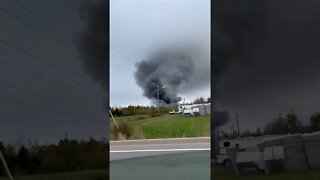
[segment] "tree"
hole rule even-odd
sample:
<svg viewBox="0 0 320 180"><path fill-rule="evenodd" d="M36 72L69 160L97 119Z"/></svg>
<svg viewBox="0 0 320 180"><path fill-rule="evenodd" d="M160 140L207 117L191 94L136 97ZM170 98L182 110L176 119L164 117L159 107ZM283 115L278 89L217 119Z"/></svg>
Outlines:
<svg viewBox="0 0 320 180"><path fill-rule="evenodd" d="M1 161L0 166L0 176L2 176L6 173L5 172L4 168ZM0 150L4 156L5 154L4 155L5 151L4 153L5 148L4 144L0 141Z"/></svg>
<svg viewBox="0 0 320 180"><path fill-rule="evenodd" d="M243 137L248 137L252 136L252 134L249 129L248 127L247 130L242 132L240 136Z"/></svg>
<svg viewBox="0 0 320 180"><path fill-rule="evenodd" d="M206 102L203 97L201 97L195 100L194 101L193 103L196 104L204 104Z"/></svg>
<svg viewBox="0 0 320 180"><path fill-rule="evenodd" d="M29 165L29 155L28 150L25 146L21 146L18 153L18 164L20 171L24 174L28 173Z"/></svg>
<svg viewBox="0 0 320 180"><path fill-rule="evenodd" d="M282 118L281 116L270 122L265 126L264 130L266 134L279 134L296 133L300 132L303 130L301 122L294 113L294 112L287 114L286 118Z"/></svg>
<svg viewBox="0 0 320 180"><path fill-rule="evenodd" d="M264 133L267 134L285 134L287 133L287 129L285 123L285 119L280 116L280 117L275 119L272 121L267 123L264 128Z"/></svg>
<svg viewBox="0 0 320 180"><path fill-rule="evenodd" d="M208 97L207 99L207 103L211 103L211 97Z"/></svg>
<svg viewBox="0 0 320 180"><path fill-rule="evenodd" d="M286 118L287 125L288 129L288 132L292 133L296 133L299 132L302 126L301 122L298 119L294 112L290 113L289 113Z"/></svg>
<svg viewBox="0 0 320 180"><path fill-rule="evenodd" d="M258 127L256 131L256 136L261 136L262 134L260 128Z"/></svg>
<svg viewBox="0 0 320 180"><path fill-rule="evenodd" d="M320 113L316 113L310 117L311 129L313 131L319 131L320 129Z"/></svg>

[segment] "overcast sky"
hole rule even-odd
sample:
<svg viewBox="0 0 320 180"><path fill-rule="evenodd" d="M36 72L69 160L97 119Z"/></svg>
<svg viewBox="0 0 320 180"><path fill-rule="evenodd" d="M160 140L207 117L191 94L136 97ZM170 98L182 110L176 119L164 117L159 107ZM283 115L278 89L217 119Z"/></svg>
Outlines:
<svg viewBox="0 0 320 180"><path fill-rule="evenodd" d="M210 96L210 0L115 0L111 0L110 9L110 85L110 106L117 106L138 105L150 105L151 101L143 96L143 91L136 83L134 76L136 69L135 64L143 60L148 60L148 56L153 53L162 48L179 48L182 46L191 46L199 49L194 55L193 59L195 63L195 71L189 82L183 83L179 89L178 94L187 101L191 101L201 96L206 97Z"/></svg>
<svg viewBox="0 0 320 180"><path fill-rule="evenodd" d="M98 82L92 80L83 67L82 62L83 56L76 47L79 37L85 30L87 24L80 16L81 1L73 0L17 0L20 5L11 0L1 0L0 5L0 73L0 140L7 142L27 141L28 137L43 142L56 141L67 133L70 138L100 137L107 136L106 114L104 105L105 91ZM230 112L231 120L227 126L234 123L234 113L238 111L241 129L262 127L268 122L281 114L285 115L293 109L301 120L306 124L312 114L319 111L320 73L319 53L320 27L320 3L312 0L303 1L295 0L272 1L254 0L220 0L215 3L216 19L215 44L213 73L216 109ZM178 94L190 102L199 96L210 97L210 0L112 0L110 8L110 98L111 106L125 106L131 104L149 105L151 101L143 96L143 91L135 82L134 75L136 62L147 60L150 55L160 49L174 47L196 47L191 50L195 71L190 80L179 87Z"/></svg>
<svg viewBox="0 0 320 180"><path fill-rule="evenodd" d="M249 128L254 131L257 127L263 128L266 123L278 117L280 113L285 116L293 110L304 124L309 124L309 117L319 111L320 89L320 43L320 2L311 0L302 1L296 0L267 1L262 0L217 0L213 11L215 15L214 46L215 46L213 66L215 101L216 108L230 112L231 121L226 126L227 132L230 132L229 124L235 125L235 112L239 113L240 130L243 131Z"/></svg>
<svg viewBox="0 0 320 180"><path fill-rule="evenodd" d="M65 0L17 0L18 4L11 0L0 0L0 111L0 141L9 142L13 144L20 143L27 143L28 139L37 140L41 143L56 142L67 134L69 138L85 138L94 137L98 139L107 136L107 129L106 112L102 103L104 93L99 83L94 82L85 72L81 62L81 55L77 48L78 39L86 27L86 23L81 17L79 12L81 1Z"/></svg>

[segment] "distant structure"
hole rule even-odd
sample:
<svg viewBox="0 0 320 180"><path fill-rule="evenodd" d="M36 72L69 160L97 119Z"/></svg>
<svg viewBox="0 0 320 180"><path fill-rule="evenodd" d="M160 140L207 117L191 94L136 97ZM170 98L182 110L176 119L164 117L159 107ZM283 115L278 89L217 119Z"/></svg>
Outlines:
<svg viewBox="0 0 320 180"><path fill-rule="evenodd" d="M204 104L193 104L183 105L179 105L178 112L179 113L184 116L199 116L210 115L211 113L211 103L206 103Z"/></svg>

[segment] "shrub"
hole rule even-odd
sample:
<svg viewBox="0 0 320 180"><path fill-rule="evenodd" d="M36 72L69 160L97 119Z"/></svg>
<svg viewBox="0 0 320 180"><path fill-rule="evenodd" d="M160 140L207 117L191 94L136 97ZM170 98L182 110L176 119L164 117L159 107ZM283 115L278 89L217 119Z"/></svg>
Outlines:
<svg viewBox="0 0 320 180"><path fill-rule="evenodd" d="M121 121L118 123L118 127L113 124L111 125L110 130L110 139L113 140L124 140L139 139L143 139L143 135L141 131L131 122L127 121Z"/></svg>

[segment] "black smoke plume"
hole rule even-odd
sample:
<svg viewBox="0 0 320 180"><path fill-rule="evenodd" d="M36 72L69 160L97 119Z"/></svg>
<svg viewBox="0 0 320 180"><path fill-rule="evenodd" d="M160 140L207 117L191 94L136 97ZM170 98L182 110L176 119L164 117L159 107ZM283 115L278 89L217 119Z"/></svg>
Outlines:
<svg viewBox="0 0 320 180"><path fill-rule="evenodd" d="M109 4L107 0L84 0L81 5L80 14L83 19L86 23L86 27L84 31L80 36L79 49L82 56L81 60L84 67L87 73L92 79L101 84L103 88L107 91L108 87L108 39L108 28L109 8ZM109 95L105 92L107 97Z"/></svg>
<svg viewBox="0 0 320 180"><path fill-rule="evenodd" d="M182 99L178 95L178 89L181 84L188 81L193 74L194 70L194 63L192 59L192 56L185 51L173 50L163 50L163 51L153 54L148 60L144 60L136 64L137 69L135 73L135 78L138 85L142 88L144 92L144 96L148 98L153 102L157 103L158 99L158 90L159 92L159 99L161 104L173 104L178 102Z"/></svg>
<svg viewBox="0 0 320 180"><path fill-rule="evenodd" d="M316 109L319 97L320 81L319 69L320 67L320 43L320 10L319 12L320 5L319 1L309 0L302 1L298 0L264 1L266 0L216 0L214 3L213 15L214 22L213 65L214 96L216 107L223 108L233 114L238 111L241 116L243 126L254 128L261 126L279 113L294 109L300 112L305 119Z"/></svg>
<svg viewBox="0 0 320 180"><path fill-rule="evenodd" d="M225 124L229 121L229 113L225 111L221 111L215 110L213 112L213 121L211 121L212 130L213 129L214 129L220 126L223 126Z"/></svg>
<svg viewBox="0 0 320 180"><path fill-rule="evenodd" d="M267 18L266 3L260 0L255 1L249 0L235 1L237 0L218 0L214 2L214 11L213 9L214 17L214 42L213 44L214 48L213 57L214 55L213 66L213 79L216 86L219 83L222 75L228 72L229 69L236 66L247 66L256 60L254 55L259 52L259 47L266 38L266 22Z"/></svg>

